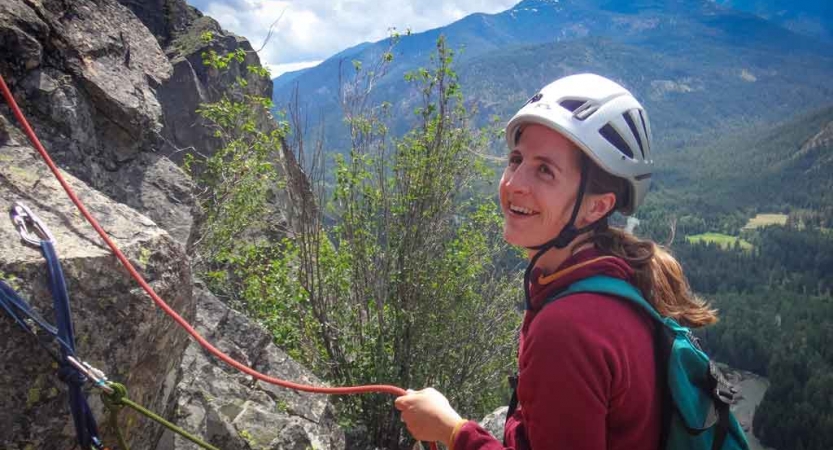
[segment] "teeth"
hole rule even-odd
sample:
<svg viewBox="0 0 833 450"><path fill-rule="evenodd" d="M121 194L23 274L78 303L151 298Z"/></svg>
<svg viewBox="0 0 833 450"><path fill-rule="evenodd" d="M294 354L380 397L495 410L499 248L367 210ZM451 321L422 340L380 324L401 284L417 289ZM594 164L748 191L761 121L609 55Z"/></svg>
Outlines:
<svg viewBox="0 0 833 450"><path fill-rule="evenodd" d="M523 214L528 215L533 213L534 212L530 209L522 207L516 205L510 204L510 210Z"/></svg>

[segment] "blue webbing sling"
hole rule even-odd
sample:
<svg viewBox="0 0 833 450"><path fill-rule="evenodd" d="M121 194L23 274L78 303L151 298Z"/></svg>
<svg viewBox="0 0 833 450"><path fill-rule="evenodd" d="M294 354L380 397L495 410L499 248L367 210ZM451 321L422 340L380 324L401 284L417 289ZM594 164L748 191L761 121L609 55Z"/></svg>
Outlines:
<svg viewBox="0 0 833 450"><path fill-rule="evenodd" d="M38 314L27 301L18 294L6 283L0 280L0 305L25 332L35 337L39 344L55 359L59 366L58 374L60 379L67 384L70 410L75 427L78 443L82 449L103 449L95 420L81 388L88 378L71 363L69 357L77 359L75 355L75 342L68 295L64 275L54 245L54 239L45 224L24 205L17 202L10 210L10 216L20 232L22 240L33 245L39 246L47 262L49 285L52 296L57 327L51 325ZM46 347L30 324L27 318L46 332L58 343L60 350L60 357ZM30 228L37 232L31 233Z"/></svg>

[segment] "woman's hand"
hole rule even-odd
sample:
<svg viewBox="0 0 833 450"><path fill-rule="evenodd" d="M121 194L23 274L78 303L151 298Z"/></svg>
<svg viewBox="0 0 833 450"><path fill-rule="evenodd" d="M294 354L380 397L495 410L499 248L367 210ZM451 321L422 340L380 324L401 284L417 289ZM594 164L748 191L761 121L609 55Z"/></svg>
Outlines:
<svg viewBox="0 0 833 450"><path fill-rule="evenodd" d="M414 438L420 441L433 442L442 442L447 448L452 434L456 426L464 421L461 417L451 406L445 396L433 388L429 388L419 391L408 390L408 394L397 398L394 406L401 411L401 418Z"/></svg>

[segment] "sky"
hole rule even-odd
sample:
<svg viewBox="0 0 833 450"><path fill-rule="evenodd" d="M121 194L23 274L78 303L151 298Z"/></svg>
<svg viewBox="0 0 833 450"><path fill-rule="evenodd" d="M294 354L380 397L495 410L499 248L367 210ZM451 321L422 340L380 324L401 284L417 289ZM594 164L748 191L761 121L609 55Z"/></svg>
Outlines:
<svg viewBox="0 0 833 450"><path fill-rule="evenodd" d="M186 0L191 4L218 21L223 28L249 39L256 50L262 48L259 53L262 64L269 68L273 78L284 72L312 66L340 51L363 42L380 40L388 36L391 28L403 33L408 29L415 33L445 25L476 12L493 13L505 11L520 0L288 0ZM273 23L272 36L264 46L270 27Z"/></svg>

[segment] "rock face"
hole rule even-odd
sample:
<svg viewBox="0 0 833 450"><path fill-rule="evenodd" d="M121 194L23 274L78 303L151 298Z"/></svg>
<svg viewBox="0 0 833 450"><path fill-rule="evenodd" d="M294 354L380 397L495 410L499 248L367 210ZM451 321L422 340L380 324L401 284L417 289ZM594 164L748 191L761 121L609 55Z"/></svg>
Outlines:
<svg viewBox="0 0 833 450"><path fill-rule="evenodd" d="M223 145L213 134L213 129L196 111L200 105L219 101L222 97L239 98L243 95L254 95L271 99L273 87L271 80L248 71L248 67L260 67L260 61L248 40L227 32L213 19L204 15L181 0L156 0L152 2L132 0L118 0L131 9L156 36L173 69L171 77L160 85L158 95L163 108L163 120L161 153L179 164L188 153L204 156L211 156ZM289 188L273 191L274 206L270 222L293 226L292 222L302 215L302 203L310 204L311 192L306 176L301 170L291 149L285 143L280 150L280 159L275 165L283 170L282 174ZM225 55L242 49L245 55L241 63L232 65L221 71L203 64L203 54L213 51L220 55ZM261 130L270 132L278 128L274 118L264 114L258 124ZM238 78L246 81L242 89L237 83Z"/></svg>
<svg viewBox="0 0 833 450"><path fill-rule="evenodd" d="M150 2L131 0L120 0L121 4L131 9L142 22L156 35L158 42L172 66L172 76L160 85L159 98L163 105L164 112L162 133L167 141L161 151L175 161L181 161L182 157L194 148L202 155L212 155L221 144L213 135L213 131L195 111L203 103L216 102L224 96L238 96L242 94L258 95L272 98L272 85L270 80L250 72L247 67L260 65L258 57L246 39L225 32L214 19L205 16L182 0L157 0ZM203 62L203 54L212 50L221 56L239 50L246 52L241 64L231 64L223 71L206 66ZM261 123L262 129L273 129L277 126L272 118L264 116ZM246 79L246 85L243 89L236 86L237 78Z"/></svg>
<svg viewBox="0 0 833 450"><path fill-rule="evenodd" d="M212 444L225 450L257 448L279 450L344 448L344 433L336 425L332 409L324 396L297 392L257 381L219 362L193 341L187 348L181 366L182 380L177 387L176 419L179 424L191 432L209 439ZM266 331L251 325L245 317L229 309L202 286L195 289L198 304L196 329L224 352L260 371L277 377L302 383L320 385L321 383L274 345ZM167 431L157 450L197 449L195 445Z"/></svg>
<svg viewBox="0 0 833 450"><path fill-rule="evenodd" d="M217 23L180 0L41 0L3 0L0 4L0 71L37 133L90 210L162 297L188 320L198 318L198 329L237 359L260 370L295 381L317 383L314 377L274 346L266 332L222 304L201 286L194 287L186 252L197 221L193 182L176 164L187 151L209 156L219 145L194 112L201 103L214 101L232 92L231 84L239 75L249 81L244 93L271 97L271 82L249 73L246 67L259 62L248 41L224 32ZM222 448L324 449L344 447L344 433L336 426L327 397L304 395L255 382L206 355L139 289L81 218L20 132L6 104L0 101L0 208L8 208L14 200L23 200L51 226L68 280L80 356L128 387L130 398L200 435ZM66 390L58 380L48 356L4 314L0 313L0 442L0 448L72 449L75 433L66 408ZM0 220L0 274L47 317L52 317L43 259L37 249L23 246L9 220ZM133 450L196 448L132 413L122 411L120 424ZM274 192L275 214L281 222L298 221L297 204L310 194L306 178L285 147L279 164L286 172L287 189ZM222 55L240 48L247 52L243 62L221 72L203 66L201 53L213 49ZM112 431L103 426L103 408L96 394L88 396L107 445L114 443ZM269 130L277 125L265 114L260 125Z"/></svg>
<svg viewBox="0 0 833 450"><path fill-rule="evenodd" d="M502 406L485 417L479 424L485 429L490 432L493 436L502 441L504 432L504 427L508 410L508 406Z"/></svg>
<svg viewBox="0 0 833 450"><path fill-rule="evenodd" d="M192 187L189 178L159 152L162 148L163 110L156 91L172 76L173 68L154 37L128 9L114 1L38 2L11 0L0 4L0 70L45 146L62 167L95 189L144 213L168 230L179 242L186 242L191 232Z"/></svg>
<svg viewBox="0 0 833 450"><path fill-rule="evenodd" d="M55 236L70 295L78 355L128 387L131 398L167 416L172 412L174 387L181 354L188 341L184 332L162 313L125 273L94 232L75 211L55 179L31 148L23 146L0 118L0 128L6 129L8 138L0 146L0 202L4 209L16 201L24 202L47 223ZM50 358L34 339L21 330L3 313L0 322L0 422L0 448L68 449L74 446L75 434L68 414L66 390L57 377ZM189 264L181 246L150 220L124 205L113 202L70 175L69 181L92 213L100 218L102 224L155 290L186 318L194 317L194 303L191 293ZM39 250L23 244L10 220L0 220L0 275L49 319L54 322L44 259ZM130 413L122 413L121 424L135 448L152 448L162 429ZM97 395L90 395L91 408L100 421L106 416ZM113 439L110 430L103 429L105 439Z"/></svg>

